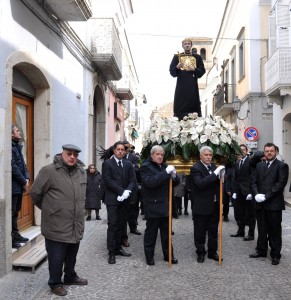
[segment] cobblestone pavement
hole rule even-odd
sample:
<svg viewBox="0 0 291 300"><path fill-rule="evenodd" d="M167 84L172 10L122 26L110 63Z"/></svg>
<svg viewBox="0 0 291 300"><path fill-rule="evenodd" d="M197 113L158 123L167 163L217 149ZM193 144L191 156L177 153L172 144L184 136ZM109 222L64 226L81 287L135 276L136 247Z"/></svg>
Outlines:
<svg viewBox="0 0 291 300"><path fill-rule="evenodd" d="M230 234L236 232L237 228L234 221L232 207L229 223L223 223L223 266L218 266L217 262L206 258L204 264L197 264L193 241L193 224L190 216L181 215L179 219L173 219L173 227L174 231L173 242L175 257L179 258L179 264L169 269L167 263L163 261L160 239L157 243L155 258L156 266L146 266L143 251L143 236L129 235L130 247L124 250L131 252L132 256L128 258L117 256L117 262L114 266L107 263L108 256L106 248L106 210L103 206L101 217L102 221L92 220L86 223L85 237L82 241L78 256L76 269L79 276L87 278L89 282L88 286L67 286L68 292L67 299L147 299L255 299L291 299L291 210L288 206L283 213L283 246L281 262L278 266L271 265L270 257L266 258L252 259L247 256L255 251L256 241L245 242L240 238L231 238ZM47 263L46 261L37 268L36 274L31 274L30 270L14 271L0 279L0 299L58 299L58 296L52 295L47 284L48 276ZM139 217L139 230L144 231L145 222Z"/></svg>

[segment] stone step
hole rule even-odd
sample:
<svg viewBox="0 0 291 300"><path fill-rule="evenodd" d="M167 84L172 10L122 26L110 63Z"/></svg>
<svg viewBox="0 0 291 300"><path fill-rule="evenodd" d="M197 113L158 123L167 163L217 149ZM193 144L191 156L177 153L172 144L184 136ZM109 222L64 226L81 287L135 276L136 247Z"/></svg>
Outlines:
<svg viewBox="0 0 291 300"><path fill-rule="evenodd" d="M32 226L27 229L21 232L21 235L29 239L28 243L21 243L21 247L17 249L12 249L12 265L15 267L32 267L32 273L34 273L36 267L40 262L46 258L47 254L45 248L45 241L43 236L41 235L40 226Z"/></svg>
<svg viewBox="0 0 291 300"><path fill-rule="evenodd" d="M13 261L12 265L15 267L31 267L32 269L32 273L35 273L35 267L48 256L45 247L45 241L43 238L42 241L41 241L34 246L28 251L15 260Z"/></svg>

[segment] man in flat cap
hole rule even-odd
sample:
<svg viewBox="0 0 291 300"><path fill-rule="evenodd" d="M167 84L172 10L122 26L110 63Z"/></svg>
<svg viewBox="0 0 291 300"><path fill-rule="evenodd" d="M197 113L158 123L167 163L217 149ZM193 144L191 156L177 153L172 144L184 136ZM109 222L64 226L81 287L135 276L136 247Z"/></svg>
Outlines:
<svg viewBox="0 0 291 300"><path fill-rule="evenodd" d="M80 242L83 236L84 230L84 211L86 188L86 173L84 169L84 165L78 158L80 148L71 144L62 145L63 152L55 155L53 163L43 167L37 176L31 188L30 192L33 203L41 210L41 233L45 238L46 250L48 254L49 279L48 283L53 293L59 296L65 296L68 292L64 289L63 284L72 285L88 285L87 280L79 277L75 270L76 259ZM64 269L64 282L61 280Z"/></svg>

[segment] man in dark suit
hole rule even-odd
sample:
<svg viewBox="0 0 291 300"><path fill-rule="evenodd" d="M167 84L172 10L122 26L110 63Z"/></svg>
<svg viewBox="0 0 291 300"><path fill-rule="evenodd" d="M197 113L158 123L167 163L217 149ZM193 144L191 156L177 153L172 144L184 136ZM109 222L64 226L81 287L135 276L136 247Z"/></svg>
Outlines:
<svg viewBox="0 0 291 300"><path fill-rule="evenodd" d="M173 186L179 185L179 179L177 176L175 168L171 165L167 165L163 162L165 153L163 147L158 145L156 145L151 148L150 157L144 161L140 169L144 204L145 217L147 221L146 224L146 228L144 236L144 250L147 264L151 266L155 264L154 259L155 248L158 231L160 229L160 234L164 261L169 261L169 238L168 234L169 230L169 187L170 179L172 176ZM177 264L178 262L173 253L171 264Z"/></svg>
<svg viewBox="0 0 291 300"><path fill-rule="evenodd" d="M248 155L248 150L246 145L242 144L241 143L240 148L242 152L242 157L236 162L235 167L235 190L232 197L233 197L234 208L236 215L237 219L238 229L237 233L231 235L231 237L243 237L245 241L249 241L254 240L255 224L256 226L255 211L254 203L253 201L251 192L250 183L251 176L253 172L253 168L250 162ZM245 229L246 223L249 225L248 237L245 237Z"/></svg>
<svg viewBox="0 0 291 300"><path fill-rule="evenodd" d="M126 203L129 199L130 195L136 184L136 181L132 164L123 158L125 154L125 147L123 142L116 142L113 147L114 154L112 158L104 162L102 166L102 173L105 192L105 197L104 201L107 207L108 220L107 239L107 247L109 251L109 258L108 263L113 264L116 262L115 255L127 256L131 256L131 254L124 251L121 246L122 230L126 224L127 210L128 209Z"/></svg>
<svg viewBox="0 0 291 300"><path fill-rule="evenodd" d="M126 153L124 159L126 159L132 163L135 172L136 180L136 185L134 191L134 195L132 195L131 200L129 204L128 217L128 224L130 229L130 233L132 233L136 235L141 235L141 233L137 228L137 221L139 213L139 202L138 195L139 197L138 188L138 181L137 181L139 174L139 157L137 157L133 151L134 150L134 146L129 143L128 141L124 141L124 142L126 149ZM125 231L126 235L127 235L127 230Z"/></svg>
<svg viewBox="0 0 291 300"><path fill-rule="evenodd" d="M224 170L224 166L220 166L216 168L215 164L211 163L213 155L213 150L207 146L203 146L200 150L200 160L192 166L190 174L192 182L192 190L193 217L194 223L194 242L196 247L197 259L198 263L203 263L206 252L205 248L206 234L208 231L208 258L218 261L219 259L217 252L218 244L219 205L219 176L222 170Z"/></svg>
<svg viewBox="0 0 291 300"><path fill-rule="evenodd" d="M285 210L284 196L283 192L288 180L289 170L288 165L276 158L276 154L275 145L272 143L267 143L264 147L264 152L267 162L263 161L257 164L256 168L251 180L251 189L256 201L256 216L258 227L258 232L257 251L249 256L252 258L267 257L268 241L271 248L270 256L271 256L273 265L279 264L281 256L282 240L282 230L281 226L282 220L282 210Z"/></svg>

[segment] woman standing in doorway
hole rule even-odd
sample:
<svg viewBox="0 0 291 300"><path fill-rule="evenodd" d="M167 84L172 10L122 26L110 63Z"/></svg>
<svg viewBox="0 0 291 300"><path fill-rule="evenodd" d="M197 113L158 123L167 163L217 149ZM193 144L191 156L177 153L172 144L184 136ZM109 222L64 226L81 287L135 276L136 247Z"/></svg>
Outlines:
<svg viewBox="0 0 291 300"><path fill-rule="evenodd" d="M95 210L96 214L96 220L101 220L100 216L99 215L99 211L101 208L101 201L103 198L104 191L102 187L101 180L102 182L102 177L101 173L97 170L95 165L91 163L88 167L87 172L87 181L86 196L85 209L86 207L88 213L86 221L90 221L91 219L91 214L92 210Z"/></svg>

